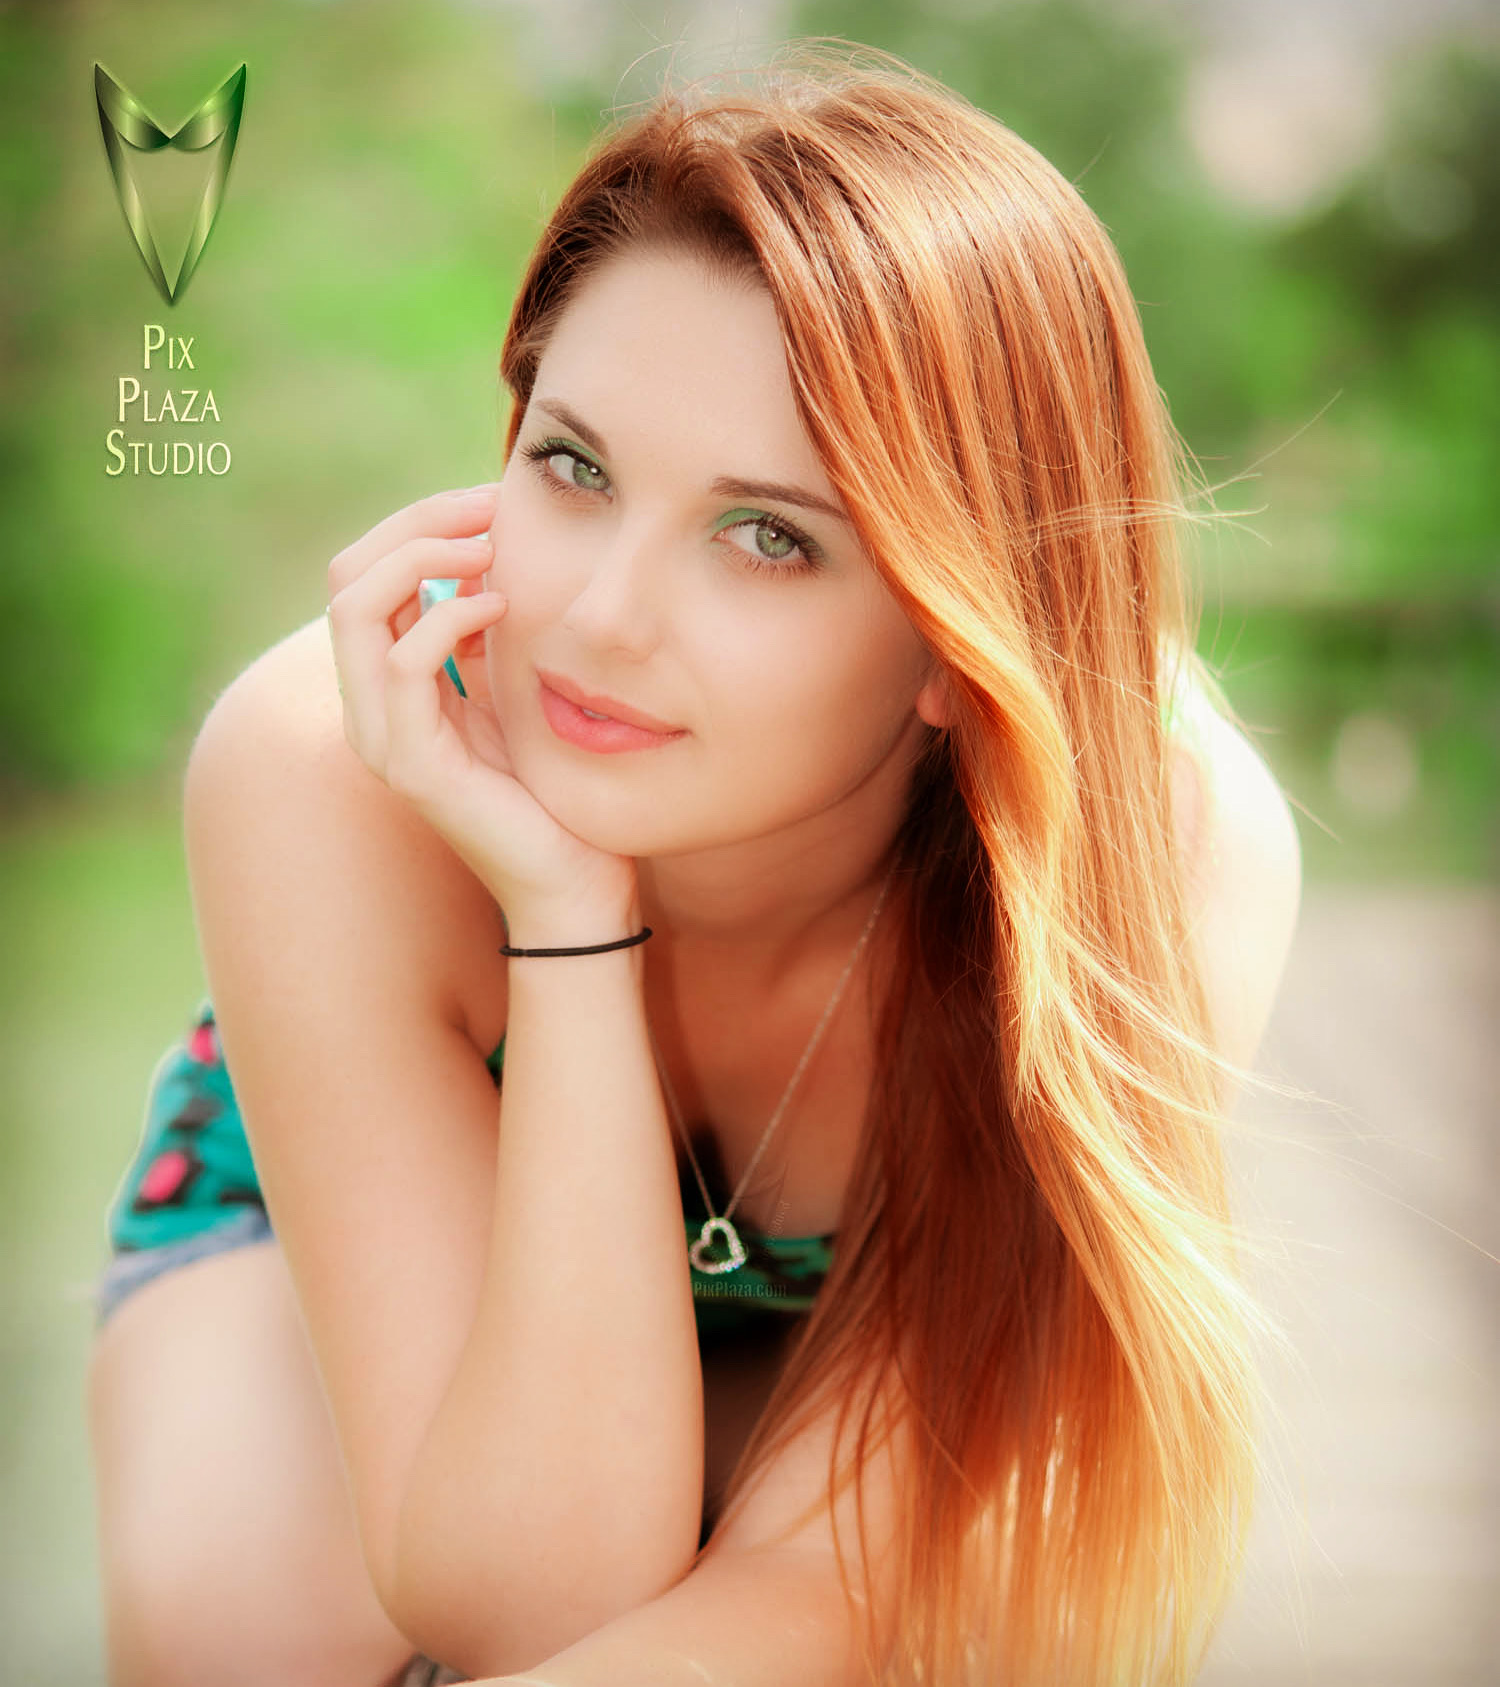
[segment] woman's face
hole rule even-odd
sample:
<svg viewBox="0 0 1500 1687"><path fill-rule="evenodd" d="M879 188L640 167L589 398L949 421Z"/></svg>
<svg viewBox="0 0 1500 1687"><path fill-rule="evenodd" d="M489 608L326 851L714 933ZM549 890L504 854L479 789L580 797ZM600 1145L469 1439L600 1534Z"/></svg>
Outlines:
<svg viewBox="0 0 1500 1687"><path fill-rule="evenodd" d="M941 685L926 649L858 546L795 409L780 331L769 295L758 286L714 283L694 258L650 249L614 258L589 276L562 316L548 345L500 490L490 584L508 596L509 609L485 639L489 689L518 778L565 827L600 848L637 857L669 855L749 841L812 821L869 818L873 780L898 804L926 721L939 723ZM647 733L588 719L577 703L602 714L619 705L673 730Z"/></svg>

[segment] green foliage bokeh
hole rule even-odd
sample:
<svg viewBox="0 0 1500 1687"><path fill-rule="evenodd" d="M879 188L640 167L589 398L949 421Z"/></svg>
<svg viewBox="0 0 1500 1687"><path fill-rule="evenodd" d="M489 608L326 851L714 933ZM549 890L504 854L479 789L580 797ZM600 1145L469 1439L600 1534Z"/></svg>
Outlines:
<svg viewBox="0 0 1500 1687"><path fill-rule="evenodd" d="M390 510L428 491L498 474L502 400L495 364L513 290L530 244L604 114L680 64L670 34L693 8L672 4L644 57L633 17L606 8L572 69L538 58L534 32L564 28L538 12L529 38L517 9L271 0L218 16L182 0L92 4L0 8L0 183L8 224L0 459L0 787L16 801L169 775L216 690L257 652L320 610L327 559ZM1500 54L1473 41L1438 39L1390 77L1381 144L1336 196L1287 221L1249 214L1213 189L1194 160L1185 103L1197 42L1194 10L1038 0L978 8L964 0L804 0L783 15L785 35L836 35L896 51L1009 123L1073 178L1119 244L1173 416L1230 519L1204 530L1197 560L1205 601L1204 646L1280 775L1313 817L1303 837L1313 872L1492 871L1500 777L1500 611L1496 597L1500 432ZM131 243L107 171L91 89L98 59L171 130L239 61L248 64L245 115L224 205L196 274L174 307L161 304ZM200 384L213 389L234 464L224 477L105 475L117 379L139 369L143 322L194 335ZM1343 725L1374 710L1411 743L1418 781L1400 812L1370 815L1348 805L1330 771Z"/></svg>
<svg viewBox="0 0 1500 1687"><path fill-rule="evenodd" d="M512 50L504 22L439 7L262 5L215 18L190 5L160 4L0 11L0 87L10 115L0 135L0 164L11 235L3 356L9 401L0 420L0 641L0 776L14 794L140 777L176 763L215 689L251 656L321 609L327 559L386 513L426 492L496 476L500 403L496 358L514 284L558 179L582 144L562 138ZM173 305L160 300L129 237L106 165L91 82L97 59L170 131L241 61L248 65L245 111L223 205L197 269ZM223 438L233 455L225 475L108 475L119 377L138 378L159 406L161 386L212 390L222 423L151 430L126 423L126 438ZM193 338L194 375L142 370L145 323ZM165 152L136 165L148 189L184 157ZM186 230L156 230L169 276Z"/></svg>
<svg viewBox="0 0 1500 1687"><path fill-rule="evenodd" d="M1089 0L1018 0L987 8L961 0L803 0L791 17L797 32L827 32L895 52L943 79L1028 139L1074 183L1111 232L1131 280L1159 383L1226 521L1195 531L1204 620L1200 645L1298 807L1309 876L1494 876L1500 843L1500 42L1490 34L1436 34L1387 74L1379 144L1336 194L1280 221L1233 204L1205 178L1190 138L1185 91L1210 8L1136 8ZM1376 716L1415 768L1408 797L1393 807L1366 806L1335 776L1342 734Z"/></svg>

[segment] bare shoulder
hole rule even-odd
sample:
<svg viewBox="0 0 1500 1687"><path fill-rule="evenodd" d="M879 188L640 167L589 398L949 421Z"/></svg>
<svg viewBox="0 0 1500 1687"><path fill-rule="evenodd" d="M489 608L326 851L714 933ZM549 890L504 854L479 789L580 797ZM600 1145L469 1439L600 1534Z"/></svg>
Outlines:
<svg viewBox="0 0 1500 1687"><path fill-rule="evenodd" d="M194 742L186 777L185 800L234 805L245 848L279 859L282 873L303 875L302 893L321 891L351 910L378 911L383 950L408 978L485 1052L495 1045L505 1021L505 972L496 951L504 936L498 910L485 887L437 833L362 764L345 739L331 646L322 616L292 632L257 658L217 697ZM218 836L233 840L235 828L220 828Z"/></svg>
<svg viewBox="0 0 1500 1687"><path fill-rule="evenodd" d="M1202 690L1194 687L1186 700L1182 725L1171 741L1173 806L1190 918L1219 1051L1238 1066L1251 1067L1266 1028L1290 950L1301 896L1301 849L1290 806L1268 763L1240 729L1221 714Z"/></svg>

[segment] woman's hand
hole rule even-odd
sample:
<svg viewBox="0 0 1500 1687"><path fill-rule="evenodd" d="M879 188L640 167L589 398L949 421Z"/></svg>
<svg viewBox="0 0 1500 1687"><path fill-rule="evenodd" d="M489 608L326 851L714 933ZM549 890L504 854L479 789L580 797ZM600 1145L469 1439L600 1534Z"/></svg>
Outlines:
<svg viewBox="0 0 1500 1687"><path fill-rule="evenodd" d="M601 942L628 935L635 908L634 861L598 850L562 827L515 777L501 724L490 707L459 695L441 671L462 640L479 636L502 617L508 604L500 593L484 589L482 577L494 560L490 528L496 516L497 485L424 498L384 519L330 562L328 620L344 708L345 737L365 764L437 830L489 888L505 912L512 941L520 946ZM418 586L425 578L458 578L458 594L420 612Z"/></svg>

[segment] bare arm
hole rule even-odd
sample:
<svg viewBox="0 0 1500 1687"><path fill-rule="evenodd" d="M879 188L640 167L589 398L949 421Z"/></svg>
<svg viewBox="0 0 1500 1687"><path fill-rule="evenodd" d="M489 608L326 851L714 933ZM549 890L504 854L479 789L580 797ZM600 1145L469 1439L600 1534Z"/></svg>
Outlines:
<svg viewBox="0 0 1500 1687"><path fill-rule="evenodd" d="M638 949L600 955L513 962L493 1230L476 1316L459 1364L414 1467L400 1529L398 1582L417 1637L432 1653L472 1671L530 1661L661 1592L685 1572L697 1547L704 1475L702 1386L674 1160L646 1030ZM529 941L580 942L585 934L537 933Z"/></svg>
<svg viewBox="0 0 1500 1687"><path fill-rule="evenodd" d="M627 1614L554 1657L525 1672L477 1680L472 1687L864 1687L870 1676L861 1669L844 1595L831 1559L769 1547L764 1551L725 1553L704 1560L698 1569L663 1596Z"/></svg>
<svg viewBox="0 0 1500 1687"><path fill-rule="evenodd" d="M184 821L200 940L222 1035L273 1220L288 1260L343 1447L373 1583L395 1619L422 1647L461 1665L503 1669L547 1653L660 1592L680 1576L696 1545L702 1472L701 1384L670 1141L650 1067L633 951L576 961L516 963L502 1105L449 984L457 952L491 990L505 991L498 912L440 839L359 763L345 745L322 622L279 645L230 687L210 714L190 759Z"/></svg>
<svg viewBox="0 0 1500 1687"><path fill-rule="evenodd" d="M475 1683L475 1687L655 1687L861 1687L871 1678L861 1665L857 1617L846 1598L833 1545L834 1516L856 1601L864 1596L857 1501L852 1484L841 1491L831 1511L826 1502L827 1468L837 1410L829 1407L802 1430L754 1480L737 1508L722 1522L695 1568L673 1588L533 1667ZM864 1477L864 1520L872 1555L871 1598L889 1603L892 1594L888 1546L910 1489L910 1431L898 1430L872 1456Z"/></svg>

